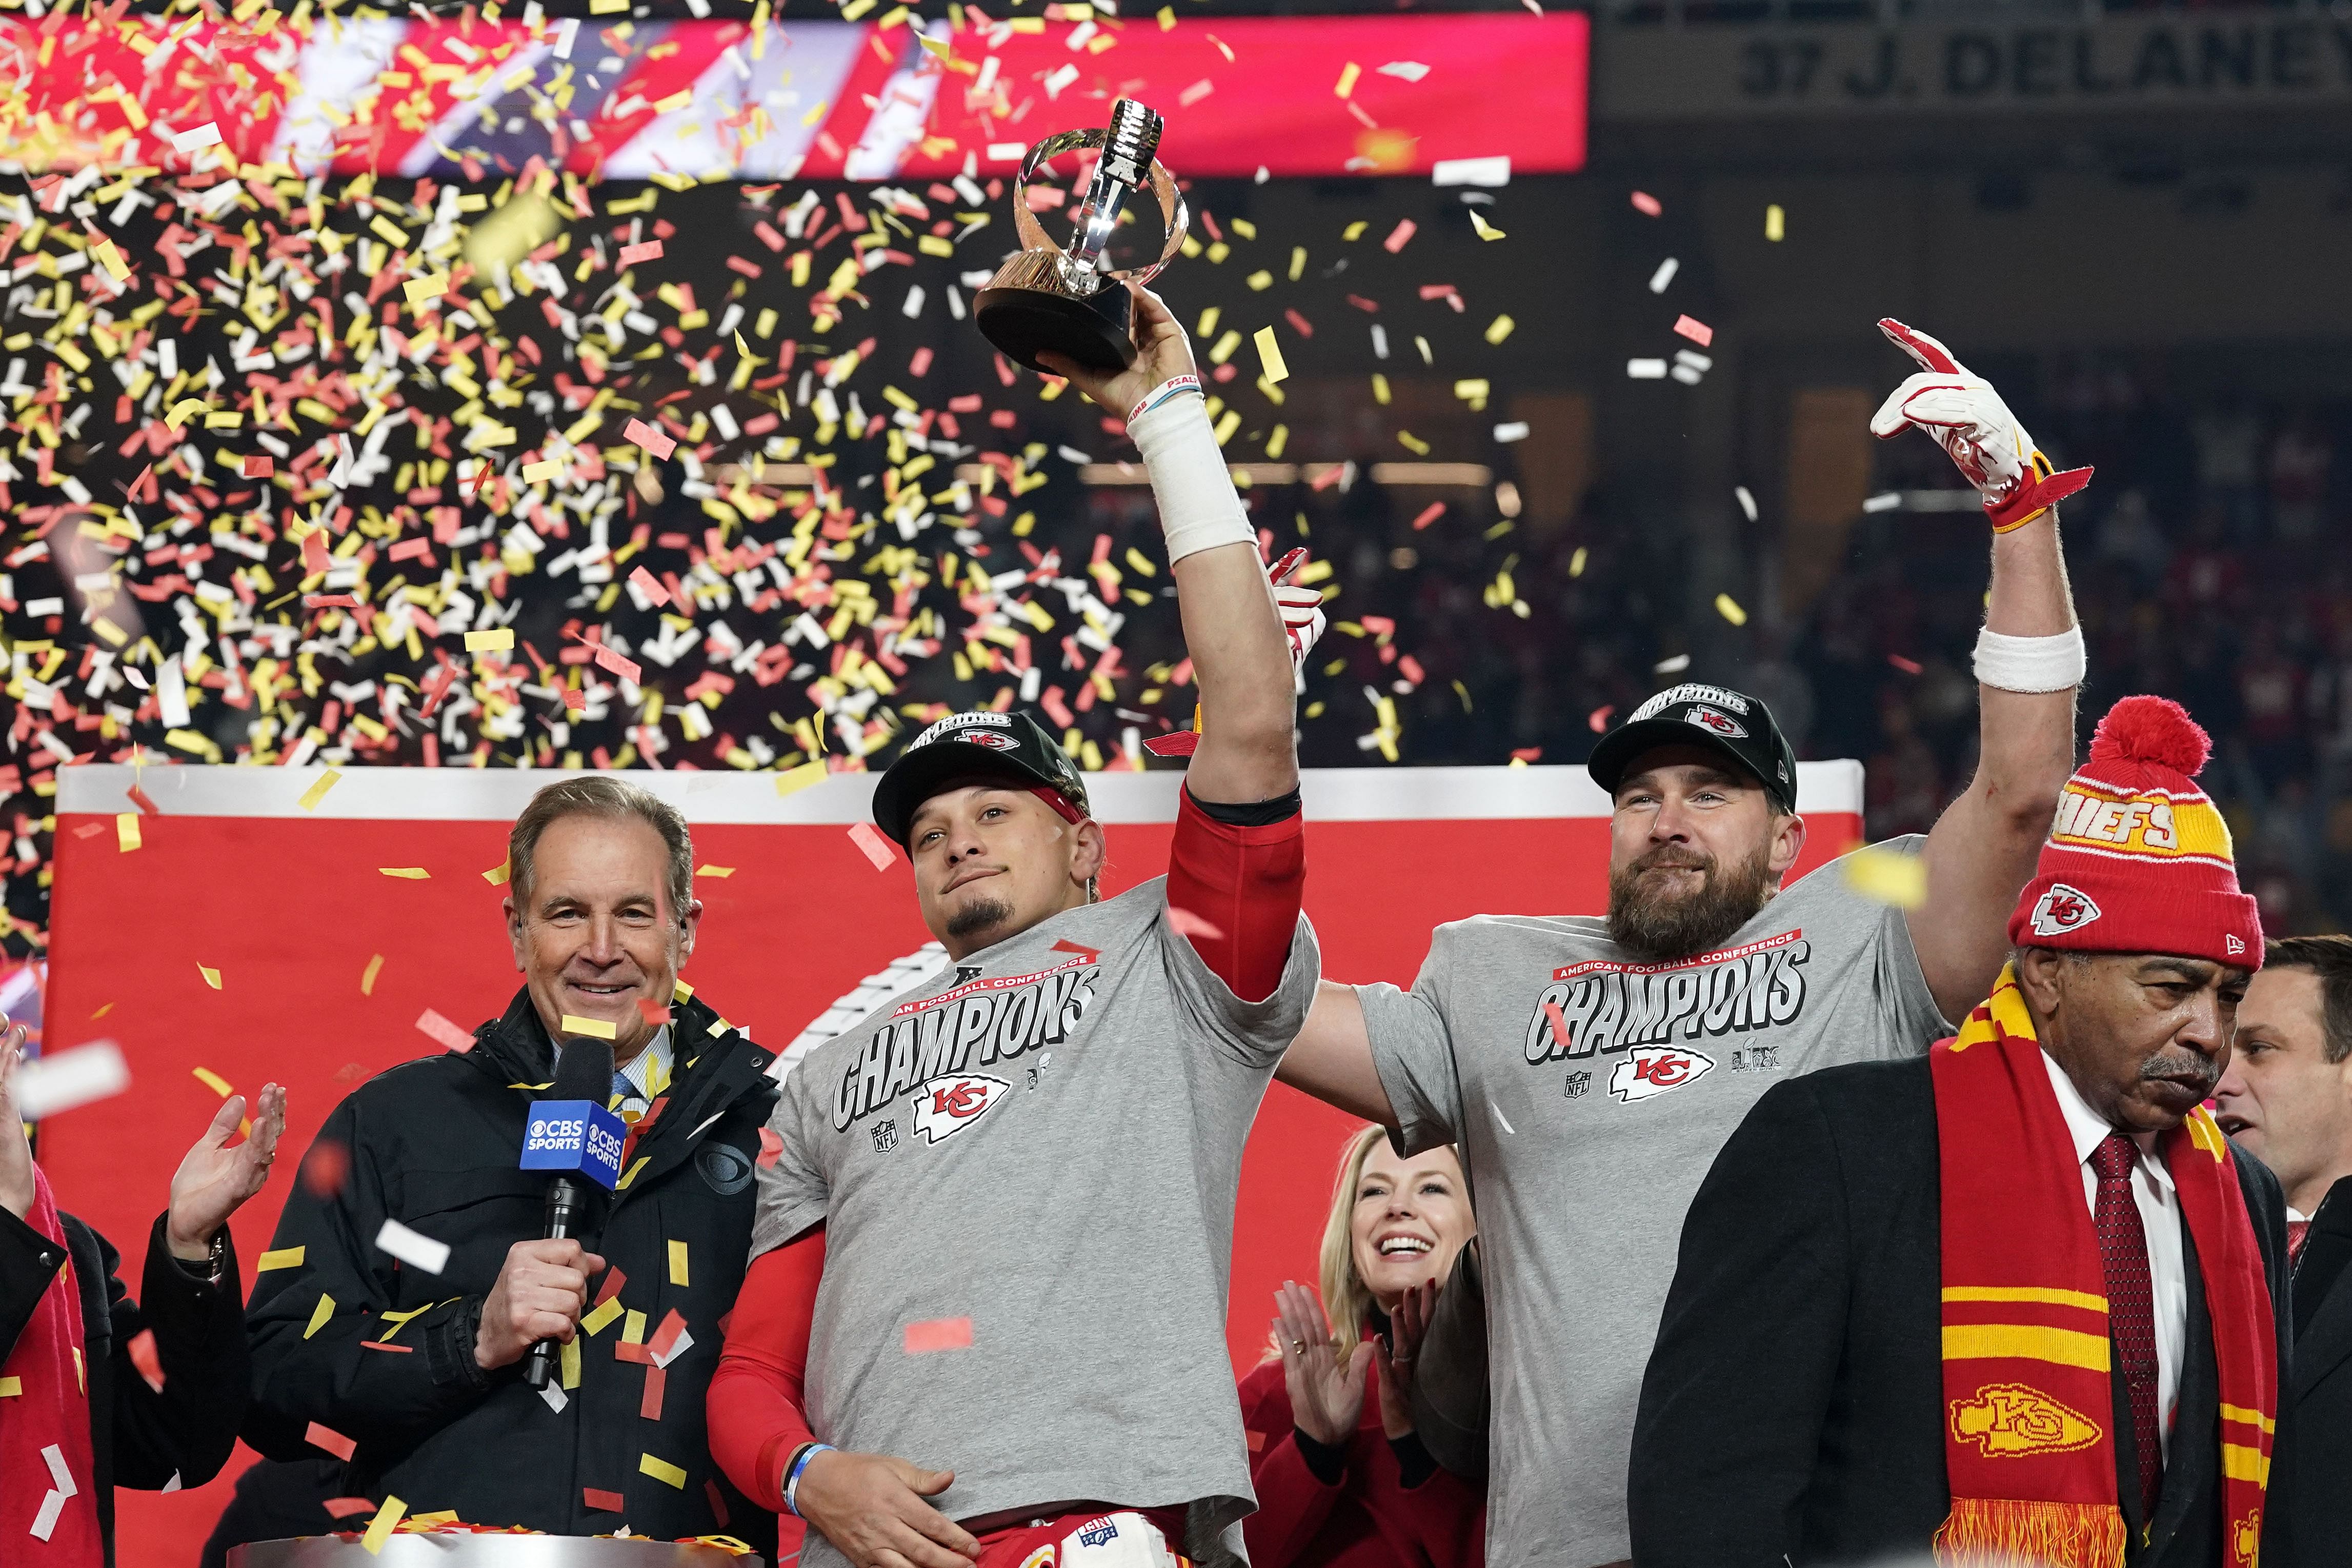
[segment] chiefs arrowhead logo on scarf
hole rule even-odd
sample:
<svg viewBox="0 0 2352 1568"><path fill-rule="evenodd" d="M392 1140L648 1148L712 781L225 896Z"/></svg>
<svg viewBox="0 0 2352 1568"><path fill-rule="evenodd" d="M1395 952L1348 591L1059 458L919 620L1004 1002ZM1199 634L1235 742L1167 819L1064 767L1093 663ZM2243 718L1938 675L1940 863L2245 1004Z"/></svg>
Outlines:
<svg viewBox="0 0 2352 1568"><path fill-rule="evenodd" d="M2105 1273L2077 1161L2013 970L2004 970L1991 997L1930 1056L1940 1147L1941 1321L1947 1467L1953 1509L1933 1540L1936 1560L1948 1567L2021 1561L2075 1568L2120 1568L2127 1535L2118 1500ZM2202 1107L2158 1143L2194 1241L2212 1324L2221 1398L2224 1520L2232 1568L2253 1568L2278 1400L2274 1329L2263 1261L2223 1136Z"/></svg>

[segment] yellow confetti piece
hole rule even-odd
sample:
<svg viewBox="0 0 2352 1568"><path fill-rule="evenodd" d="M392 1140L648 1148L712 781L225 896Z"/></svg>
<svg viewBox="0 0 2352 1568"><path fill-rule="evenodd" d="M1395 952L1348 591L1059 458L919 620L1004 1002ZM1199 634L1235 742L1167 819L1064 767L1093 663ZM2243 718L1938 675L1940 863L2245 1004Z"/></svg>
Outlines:
<svg viewBox="0 0 2352 1568"><path fill-rule="evenodd" d="M1744 626L1748 618L1747 611L1727 593L1719 593L1715 599L1715 606L1719 614L1734 626Z"/></svg>
<svg viewBox="0 0 2352 1568"><path fill-rule="evenodd" d="M380 212L372 220L369 226L371 230L397 250L405 249L408 243L408 237Z"/></svg>
<svg viewBox="0 0 2352 1568"><path fill-rule="evenodd" d="M690 1287L688 1242L670 1238L667 1243L669 1281L672 1285L683 1288Z"/></svg>
<svg viewBox="0 0 2352 1568"><path fill-rule="evenodd" d="M1765 237L1769 242L1780 242L1785 237L1785 215L1782 206L1778 204L1769 204L1766 209L1765 219Z"/></svg>
<svg viewBox="0 0 2352 1568"><path fill-rule="evenodd" d="M562 1016L559 1027L565 1035L576 1035L610 1040L617 1038L616 1026L613 1024L600 1020L566 1014Z"/></svg>
<svg viewBox="0 0 2352 1568"><path fill-rule="evenodd" d="M165 423L175 434L183 429L191 416L205 413L206 405L202 399L185 398L173 405L165 416Z"/></svg>
<svg viewBox="0 0 2352 1568"><path fill-rule="evenodd" d="M657 113L672 113L688 107L694 101L691 89L682 89L656 102L654 107Z"/></svg>
<svg viewBox="0 0 2352 1568"><path fill-rule="evenodd" d="M485 630L467 632L464 637L465 648L468 653L511 650L515 642L514 633L511 627L500 627Z"/></svg>
<svg viewBox="0 0 2352 1568"><path fill-rule="evenodd" d="M315 811L328 794L343 776L339 770L331 767L324 772L301 796L298 804L306 811Z"/></svg>
<svg viewBox="0 0 2352 1568"><path fill-rule="evenodd" d="M123 260L116 245L110 240L102 240L93 248L93 254L109 275L117 282L128 280L131 270Z"/></svg>
<svg viewBox="0 0 2352 1568"><path fill-rule="evenodd" d="M677 1489L684 1489L688 1474L683 1468L647 1453L641 1453L640 1472Z"/></svg>
<svg viewBox="0 0 2352 1568"><path fill-rule="evenodd" d="M627 1188L647 1162L650 1156L640 1156L624 1174L616 1184L616 1190Z"/></svg>
<svg viewBox="0 0 2352 1568"><path fill-rule="evenodd" d="M1265 377L1269 383L1278 383L1287 378L1288 370L1275 331L1271 326L1258 328L1254 335L1254 342L1262 361Z"/></svg>
<svg viewBox="0 0 2352 1568"><path fill-rule="evenodd" d="M364 970L361 983L361 989L363 995L372 995L373 987L384 963L384 955L378 953L373 955Z"/></svg>
<svg viewBox="0 0 2352 1568"><path fill-rule="evenodd" d="M116 819L119 851L126 853L138 850L143 846L139 814L134 812L118 814Z"/></svg>
<svg viewBox="0 0 2352 1568"><path fill-rule="evenodd" d="M443 298L449 290L449 276L445 272L409 280L403 285L404 294L408 304L413 307L427 301Z"/></svg>
<svg viewBox="0 0 2352 1568"><path fill-rule="evenodd" d="M813 762L776 774L776 790L779 796L788 796L823 782L828 773L827 764L822 762Z"/></svg>
<svg viewBox="0 0 2352 1568"><path fill-rule="evenodd" d="M1506 232L1493 226L1474 206L1469 209L1469 215L1475 230L1482 240L1492 241L1507 238Z"/></svg>
<svg viewBox="0 0 2352 1568"><path fill-rule="evenodd" d="M525 464L521 470L521 477L525 483L535 483L560 479L564 468L562 460L550 459Z"/></svg>
<svg viewBox="0 0 2352 1568"><path fill-rule="evenodd" d="M562 1343L560 1350L561 1383L563 1389L572 1390L579 1387L581 1380L581 1350L577 1337Z"/></svg>
<svg viewBox="0 0 2352 1568"><path fill-rule="evenodd" d="M698 877L707 877L723 879L729 878L735 874L737 868L705 865L696 868L694 874Z"/></svg>
<svg viewBox="0 0 2352 1568"><path fill-rule="evenodd" d="M0 1377L0 1398L19 1397L22 1394L22 1386L21 1378L17 1376Z"/></svg>
<svg viewBox="0 0 2352 1568"><path fill-rule="evenodd" d="M1572 579L1580 577L1587 564L1589 558L1589 548L1580 545L1573 553L1570 566L1570 575Z"/></svg>
<svg viewBox="0 0 2352 1568"><path fill-rule="evenodd" d="M592 1336L601 1333L615 1318L620 1316L625 1310L617 1296L608 1300L584 1315L581 1321L581 1326Z"/></svg>
<svg viewBox="0 0 2352 1568"><path fill-rule="evenodd" d="M384 867L379 868L380 875L392 878L415 880L429 879L430 874L428 869L419 867Z"/></svg>
<svg viewBox="0 0 2352 1568"><path fill-rule="evenodd" d="M74 1362L78 1392L87 1396L87 1388L84 1353L82 1348L77 1345L71 1347Z"/></svg>
<svg viewBox="0 0 2352 1568"><path fill-rule="evenodd" d="M1857 892L1875 901L1906 910L1918 908L1926 902L1927 892L1926 865L1918 857L1875 847L1866 847L1845 857L1845 875L1848 885Z"/></svg>
<svg viewBox="0 0 2352 1568"><path fill-rule="evenodd" d="M306 1249L304 1246L264 1251L256 1261L255 1268L257 1273L299 1267L304 1263Z"/></svg>
<svg viewBox="0 0 2352 1568"><path fill-rule="evenodd" d="M200 973L209 988L218 991L222 989L221 973L218 969L198 964Z"/></svg>
<svg viewBox="0 0 2352 1568"><path fill-rule="evenodd" d="M1172 6L1164 6L1155 15L1161 31L1172 30L1177 25L1177 16Z"/></svg>
<svg viewBox="0 0 2352 1568"><path fill-rule="evenodd" d="M1497 316L1486 331L1484 339L1490 344L1498 345L1509 336L1515 326L1514 319L1507 313Z"/></svg>
<svg viewBox="0 0 2352 1568"><path fill-rule="evenodd" d="M1336 96L1344 100L1349 98L1361 74L1361 68L1357 62L1349 61L1345 64L1334 89Z"/></svg>
<svg viewBox="0 0 2352 1568"><path fill-rule="evenodd" d="M405 1502L396 1496L388 1496L371 1521L362 1539L361 1545L372 1555L380 1555L385 1543L400 1523L405 1512Z"/></svg>
<svg viewBox="0 0 2352 1568"><path fill-rule="evenodd" d="M225 1100L233 1092L233 1086L225 1079L205 1068L198 1067L192 1069L193 1076Z"/></svg>
<svg viewBox="0 0 2352 1568"><path fill-rule="evenodd" d="M493 886L504 885L509 881L509 867L508 863L503 862L499 866L480 873L482 879Z"/></svg>
<svg viewBox="0 0 2352 1568"><path fill-rule="evenodd" d="M640 1310L631 1310L627 1312L622 1337L623 1342L633 1344L643 1343L646 1323L646 1313Z"/></svg>
<svg viewBox="0 0 2352 1568"><path fill-rule="evenodd" d="M306 1340L312 1337L331 1318L335 1304L331 1295L322 1292L307 1324L303 1336Z"/></svg>

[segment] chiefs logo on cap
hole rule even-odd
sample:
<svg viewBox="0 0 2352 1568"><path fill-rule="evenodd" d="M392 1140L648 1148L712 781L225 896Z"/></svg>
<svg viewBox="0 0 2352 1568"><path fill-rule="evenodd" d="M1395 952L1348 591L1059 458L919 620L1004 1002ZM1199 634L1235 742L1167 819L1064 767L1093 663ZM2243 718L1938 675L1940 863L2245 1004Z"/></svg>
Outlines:
<svg viewBox="0 0 2352 1568"><path fill-rule="evenodd" d="M992 731L976 731L955 737L961 743L968 743L1002 751L1017 751L1020 743L1011 736Z"/></svg>
<svg viewBox="0 0 2352 1568"><path fill-rule="evenodd" d="M2076 930L2100 918L2102 910L2088 895L2066 884L2057 882L2045 891L2035 903L2030 917L2030 927L2034 933L2045 936L2058 935Z"/></svg>
<svg viewBox="0 0 2352 1568"><path fill-rule="evenodd" d="M1713 709L1702 706L1693 706L1685 714L1685 721L1701 727L1717 735L1727 739L1747 737L1748 733L1744 727L1727 716Z"/></svg>

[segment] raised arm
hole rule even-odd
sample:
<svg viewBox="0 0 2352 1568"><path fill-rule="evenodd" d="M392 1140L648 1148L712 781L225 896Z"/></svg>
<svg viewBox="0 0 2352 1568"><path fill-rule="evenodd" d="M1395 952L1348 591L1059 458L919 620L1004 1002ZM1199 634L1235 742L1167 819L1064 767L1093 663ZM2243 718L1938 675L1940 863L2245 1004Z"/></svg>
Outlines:
<svg viewBox="0 0 2352 1568"><path fill-rule="evenodd" d="M1200 695L1202 738L1191 765L1187 787L1202 803L1248 804L1275 799L1297 788L1292 647L1259 554L1256 535L1240 504L1210 426L1187 333L1156 295L1130 284L1135 299L1136 363L1115 376L1088 372L1056 355L1040 356L1109 413L1123 416L1150 473L1178 593L1183 629Z"/></svg>
<svg viewBox="0 0 2352 1568"><path fill-rule="evenodd" d="M2061 552L2055 502L2088 481L2088 468L2056 474L1989 384L1969 374L1938 341L1891 321L1881 329L1925 368L1895 390L1871 424L1882 438L1916 427L1940 442L1979 491L1994 530L1986 622L1976 653L1980 717L1979 766L1969 787L1943 814L1929 835L1925 856L1928 898L1906 920L1925 978L1946 1019L1959 1019L1988 994L2009 952L2007 920L2033 867L2074 761L2074 700L2084 666Z"/></svg>
<svg viewBox="0 0 2352 1568"><path fill-rule="evenodd" d="M1284 1056L1276 1071L1276 1079L1353 1115L1393 1128L1398 1121L1373 1060L1368 1026L1355 986L1325 980L1320 983L1306 1025Z"/></svg>

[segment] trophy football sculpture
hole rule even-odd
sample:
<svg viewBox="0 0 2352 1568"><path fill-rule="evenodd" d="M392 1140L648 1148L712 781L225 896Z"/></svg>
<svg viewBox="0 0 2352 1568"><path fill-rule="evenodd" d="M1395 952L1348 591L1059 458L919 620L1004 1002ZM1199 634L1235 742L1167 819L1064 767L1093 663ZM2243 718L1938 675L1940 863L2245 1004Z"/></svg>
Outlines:
<svg viewBox="0 0 2352 1568"><path fill-rule="evenodd" d="M1008 358L1031 369L1052 374L1036 359L1041 352L1053 351L1087 368L1116 373L1137 358L1130 330L1131 297L1124 283L1150 281L1179 251L1188 228L1189 212L1172 177L1155 157L1165 123L1160 115L1134 100L1115 101L1108 128L1060 132L1033 145L1024 158L1013 193L1015 226L1023 249L1002 267L975 300L975 321L983 335ZM1095 146L1102 149L1085 198L1076 210L1074 237L1067 249L1054 244L1028 204L1028 185L1045 163L1061 153ZM1168 233L1160 256L1148 267L1120 270L1108 267L1107 250L1128 197L1147 185L1157 197Z"/></svg>

